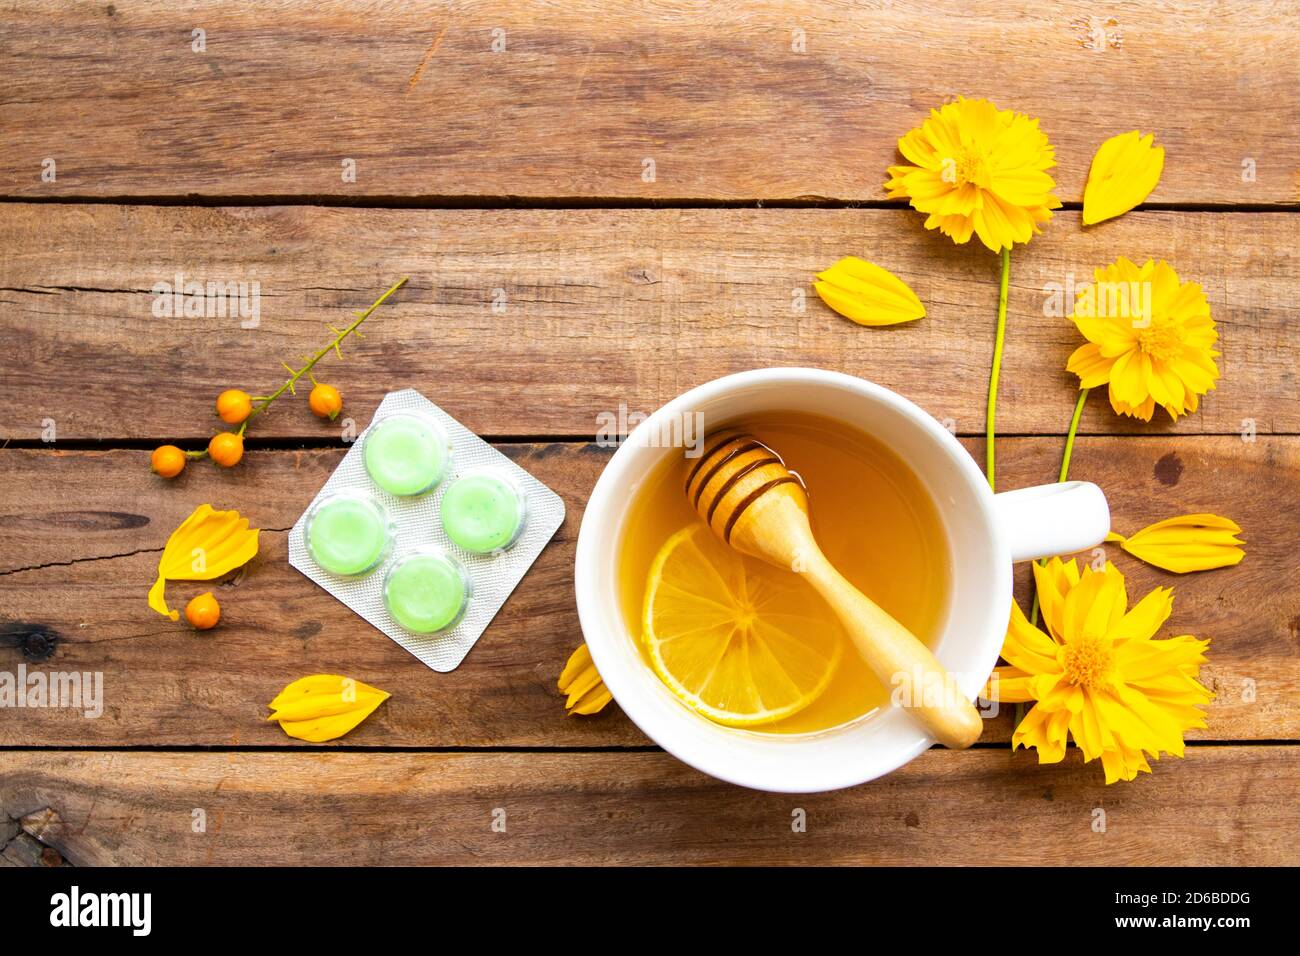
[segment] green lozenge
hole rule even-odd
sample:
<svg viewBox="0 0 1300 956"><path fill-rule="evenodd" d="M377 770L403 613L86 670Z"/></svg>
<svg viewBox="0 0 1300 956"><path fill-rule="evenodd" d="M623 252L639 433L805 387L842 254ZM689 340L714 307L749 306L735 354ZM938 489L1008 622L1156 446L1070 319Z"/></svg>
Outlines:
<svg viewBox="0 0 1300 956"><path fill-rule="evenodd" d="M337 494L321 499L308 515L304 530L307 548L313 560L326 571L341 575L359 575L369 571L379 564L389 549L392 537L388 515L378 503L366 496L351 494Z"/></svg>
<svg viewBox="0 0 1300 956"><path fill-rule="evenodd" d="M519 486L495 469L478 469L456 478L445 490L440 507L442 524L448 536L457 546L475 554L487 554L507 548L519 538L525 522L526 499Z"/></svg>
<svg viewBox="0 0 1300 956"><path fill-rule="evenodd" d="M451 445L445 433L437 423L416 415L395 413L373 424L365 436L363 447L364 464L371 479L382 489L398 496L418 495L435 487L445 475L451 458Z"/></svg>
<svg viewBox="0 0 1300 956"><path fill-rule="evenodd" d="M470 590L467 575L462 565L452 557L437 549L429 548L409 554L395 561L385 577L383 595L385 605L393 619L404 628L415 633L430 634L449 629L460 620L468 604Z"/></svg>

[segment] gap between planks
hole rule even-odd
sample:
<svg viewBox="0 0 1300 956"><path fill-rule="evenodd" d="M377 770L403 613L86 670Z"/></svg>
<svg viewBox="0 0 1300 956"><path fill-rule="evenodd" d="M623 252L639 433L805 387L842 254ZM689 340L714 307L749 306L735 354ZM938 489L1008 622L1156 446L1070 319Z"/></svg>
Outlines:
<svg viewBox="0 0 1300 956"><path fill-rule="evenodd" d="M327 753L387 755L488 754L526 755L531 754L665 754L661 747L651 744L640 745L472 746L440 746L344 745L328 747L297 745L205 745L201 744L125 745L97 744L90 745L29 744L25 745L0 745L0 753L38 753L61 752L162 754L211 753L252 753L296 756ZM1300 739L1193 738L1183 741L1186 748L1213 747L1300 747ZM1010 751L1011 741L981 741L965 749L972 751ZM943 751L948 749L935 743L930 751ZM1071 742L1068 749L1077 750Z"/></svg>
<svg viewBox="0 0 1300 956"><path fill-rule="evenodd" d="M208 439L199 435L178 437L173 435L149 439L109 438L98 440L83 439L46 442L36 439L9 439L0 444L0 451L11 450L98 452L123 451L152 451L160 441L181 446L206 447ZM263 439L250 438L245 441L245 451L301 451L346 450L350 445L340 440L316 440L287 437L274 437ZM486 442L496 445L568 444L597 445L592 435L559 434L503 435L486 433L479 435ZM1066 432L1036 432L998 431L996 439L1065 439ZM1078 437L1132 439L1163 437L1158 434L1147 434L1140 432L1090 432L1079 428ZM1240 437L1240 431L1209 431L1163 436L1171 439ZM983 439L985 431L958 431L952 433L959 439ZM1269 438L1300 438L1300 432L1281 431L1264 433ZM611 453L618 446L608 446Z"/></svg>
<svg viewBox="0 0 1300 956"><path fill-rule="evenodd" d="M827 209L906 210L910 204L895 200L870 200L827 197L793 197L777 199L712 199L696 197L633 199L626 197L516 197L505 195L375 195L349 196L278 194L212 194L181 196L138 194L111 196L72 194L46 196L0 195L0 204L67 205L127 205L206 208L250 206L300 206L329 208L506 211L655 210L688 209ZM1268 203L1198 202L1153 202L1136 205L1130 212L1247 213L1300 212L1300 202ZM1057 211L1081 211L1081 201L1064 201Z"/></svg>

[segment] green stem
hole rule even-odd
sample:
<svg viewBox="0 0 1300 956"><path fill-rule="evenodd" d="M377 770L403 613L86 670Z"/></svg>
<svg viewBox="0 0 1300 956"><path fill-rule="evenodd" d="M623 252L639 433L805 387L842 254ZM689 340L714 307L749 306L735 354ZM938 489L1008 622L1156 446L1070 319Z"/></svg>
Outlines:
<svg viewBox="0 0 1300 956"><path fill-rule="evenodd" d="M1061 467L1059 473L1058 482L1063 484L1067 479L1075 440L1082 411L1090 390L1086 388L1081 388L1072 416L1064 448ZM1039 604L1037 590L1035 586L1033 597L1030 620L1030 624L1037 625L1039 613ZM1046 564L1046 559L1039 559L1040 566Z"/></svg>
<svg viewBox="0 0 1300 956"><path fill-rule="evenodd" d="M335 338L314 354L301 369L297 370L281 387L256 405L240 427L239 434L243 436L249 421L295 385L303 375L309 375L316 364L331 351L337 351L340 344L350 335L382 304L408 281L410 277L404 277L391 287L368 308L358 316L354 322L336 334Z"/></svg>
<svg viewBox="0 0 1300 956"><path fill-rule="evenodd" d="M1067 481L1074 443L1083 408L1089 393L1091 389L1081 388L1072 416L1064 448L1062 463L1058 479L1058 484Z"/></svg>
<svg viewBox="0 0 1300 956"><path fill-rule="evenodd" d="M994 449L996 404L1001 365L1004 346L1010 265L1010 247L1004 247L1001 252L1001 272L999 290L998 314L992 363L990 375L986 416L986 474L991 490L995 490L995 456Z"/></svg>
<svg viewBox="0 0 1300 956"><path fill-rule="evenodd" d="M247 418L240 425L237 434L242 437L246 431L250 420L286 391L291 389L303 375L311 376L311 370L322 358L332 350L338 351L340 343L351 334L381 305L410 279L405 276L391 287L368 308L358 316L354 322L342 330L337 330L333 340L308 359L307 364L295 372L290 368L292 375L277 391L266 397L255 397L251 399L255 404ZM208 457L208 453L205 449L201 451L188 451L184 453L187 459L195 460Z"/></svg>

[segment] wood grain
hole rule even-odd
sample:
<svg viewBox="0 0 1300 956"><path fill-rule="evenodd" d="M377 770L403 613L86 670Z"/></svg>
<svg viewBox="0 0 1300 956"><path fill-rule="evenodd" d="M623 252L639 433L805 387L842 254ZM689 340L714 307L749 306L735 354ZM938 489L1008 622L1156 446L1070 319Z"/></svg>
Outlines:
<svg viewBox="0 0 1300 956"><path fill-rule="evenodd" d="M837 793L794 796L760 793L718 783L664 754L498 754L0 753L0 820L50 808L60 821L44 838L74 865L169 864L667 864L835 864L1276 865L1293 863L1300 811L1293 797L1300 780L1300 747L1190 747L1184 760L1165 759L1139 781L1105 787L1098 767L1081 765L1075 753L1062 765L1037 766L1032 755L995 751L929 752L883 780ZM791 827L802 810L806 833ZM193 832L199 810L205 831Z"/></svg>
<svg viewBox="0 0 1300 956"><path fill-rule="evenodd" d="M1295 11L1250 0L1121 0L1098 9L1018 0L779 0L759 6L660 0L631 9L600 0L558 3L140 0L90 4L13 0L0 30L0 414L0 669L103 673L104 713L0 708L0 865L354 863L1295 864L1300 774L1300 350L1295 303L1300 300L1300 68ZM1116 256L1164 258L1205 288L1221 333L1221 385L1182 423L1120 421L1096 394L1085 411L1071 475L1102 484L1121 532L1176 514L1212 510L1243 525L1248 558L1238 567L1179 578L1109 548L1135 599L1159 583L1178 595L1166 633L1211 637L1209 728L1140 781L1110 788L1074 751L1057 767L1009 750L1012 716L1004 709L972 752L933 750L886 779L847 792L790 798L722 785L657 750L615 705L594 718L565 718L554 678L581 637L571 584L575 536L588 493L611 452L591 444L603 413L648 412L693 385L748 367L806 365L840 369L897 389L966 436L981 435L996 298L996 257L936 236L881 188L899 136L958 93L1037 115L1057 150L1057 195L1075 210L1096 146L1126 129L1153 132L1168 151L1164 174L1146 209L1087 230L1066 210L1013 259L1009 333L999 412L999 488L1053 479L1076 384L1062 369L1079 338L1052 298ZM568 519L463 666L435 675L286 565L287 530L341 457L346 429L364 426L387 390L414 385L554 488L568 503ZM169 484L147 472L148 446L170 439L198 448L217 427L211 402L223 388L274 389L284 370L403 274L412 281L321 374L345 393L345 421L326 425L289 399L255 425L246 462L232 472L199 463ZM223 625L202 637L149 613L143 599L168 532L201 501L242 510L264 529L261 555L219 585ZM265 704L288 680L321 670L351 674L394 695L342 742L309 748L264 721ZM870 258L909 282L929 314L904 328L864 330L824 309L808 285L813 274L846 253ZM178 276L204 283L258 283L260 310L255 328L230 315L157 316L157 286ZM768 203L850 208L687 208ZM171 586L173 604L213 585ZM1019 567L1016 595L1027 606L1030 570Z"/></svg>
<svg viewBox="0 0 1300 956"><path fill-rule="evenodd" d="M91 5L24 0L7 6L0 69L7 83L0 105L0 195L39 196L551 197L883 200L884 168L896 160L896 140L937 105L962 93L1038 116L1057 149L1060 198L1078 201L1094 150L1109 136L1135 128L1155 132L1169 153L1154 201L1168 203L1295 203L1300 79L1294 55L1295 16L1285 4L1191 0L1082 6L998 0L907 0L895 3L788 0L759 6L662 0L633 10L604 0L522 4L506 1L399 4L314 0L254 4L144 0ZM56 181L41 180L46 158L56 161ZM355 182L344 181L342 163L356 161ZM193 30L204 29L205 51L195 52Z"/></svg>
<svg viewBox="0 0 1300 956"><path fill-rule="evenodd" d="M327 323L343 323L403 274L413 279L363 327L367 336L321 364L320 375L343 389L347 416L365 423L386 391L418 387L476 432L493 435L595 436L602 413L649 412L688 388L729 372L774 365L811 365L847 371L892 387L966 434L982 434L997 298L997 258L924 231L917 213L889 210L726 210L450 211L289 208L180 208L6 205L0 224L0 362L0 436L37 441L52 427L58 439L183 439L202 445L217 427L212 401L228 386L263 395L284 380L282 366L328 341ZM1197 413L1172 426L1163 412L1150 424L1118 419L1099 394L1084 413L1088 433L1300 432L1300 346L1294 304L1300 300L1300 215L1285 214L1134 213L1086 232L1070 212L1013 257L1010 320L999 408L999 433L1063 434L1078 381L1063 370L1082 337L1057 308L1061 289L1091 280L1093 269L1120 256L1169 258L1185 280L1203 283L1221 332L1223 380ZM898 328L864 329L826 309L808 285L815 272L850 252L872 259L909 282L930 310L927 318ZM174 282L178 271L189 281L259 282L260 325L245 329L236 317L156 318L154 285ZM279 404L250 435L328 440L340 430L309 415L301 400Z"/></svg>
<svg viewBox="0 0 1300 956"><path fill-rule="evenodd" d="M301 747L264 719L265 705L287 682L308 673L345 673L389 691L394 697L338 744L350 747L623 747L649 743L615 706L593 718L566 718L554 680L581 637L571 584L574 543L587 496L610 452L587 444L501 445L508 454L565 498L567 521L462 666L450 674L436 675L287 566L286 533L341 457L338 450L252 452L236 473L197 463L169 485L149 473L147 451L69 452L12 449L0 452L0 668L103 672L105 709L96 720L67 709L0 710L0 746L203 745ZM1131 601L1158 585L1174 586L1177 600L1165 634L1189 633L1213 639L1203 679L1219 695L1209 710L1209 729L1189 736L1209 740L1300 740L1300 560L1288 523L1300 503L1300 439L1262 436L1252 444L1226 437L1084 438L1075 446L1073 476L1098 482L1109 495L1116 529L1128 533L1164 517L1210 509L1241 523L1248 557L1236 568L1180 577L1147 567L1112 547L1108 553L1128 576ZM221 626L202 636L149 612L144 599L166 537L194 506L205 501L242 510L263 532L261 553L245 572L215 589L224 611ZM1056 477L1061 442L1053 438L1014 438L1001 441L1002 488L1022 487ZM174 606L212 585L177 581L167 589ZM985 742L1008 741L1012 717L1004 713L985 730ZM53 634L57 644L45 659L29 637ZM1028 607L1028 567L1020 568L1018 598ZM980 457L980 442L967 440L967 448Z"/></svg>

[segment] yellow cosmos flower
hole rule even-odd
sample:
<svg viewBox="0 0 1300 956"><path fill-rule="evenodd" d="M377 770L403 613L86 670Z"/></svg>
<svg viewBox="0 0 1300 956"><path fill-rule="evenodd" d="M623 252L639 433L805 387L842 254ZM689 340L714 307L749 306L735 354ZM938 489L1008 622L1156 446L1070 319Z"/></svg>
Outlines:
<svg viewBox="0 0 1300 956"><path fill-rule="evenodd" d="M890 198L908 198L912 207L927 214L926 228L937 229L958 243L967 243L973 233L991 250L997 252L1028 241L1062 204L1052 193L1056 183L1046 170L1055 166L1054 150L1036 120L1009 110L1001 110L985 99L959 99L931 112L931 117L899 139L898 149L911 165L889 167L890 180L884 185Z"/></svg>
<svg viewBox="0 0 1300 956"><path fill-rule="evenodd" d="M1186 573L1235 565L1243 559L1242 541L1235 536L1242 530L1234 521L1213 514L1199 513L1167 519L1148 526L1126 538L1116 533L1108 534L1106 541L1119 543L1123 550L1149 564L1174 573Z"/></svg>
<svg viewBox="0 0 1300 956"><path fill-rule="evenodd" d="M998 667L984 697L1005 702L1035 702L1013 734L1013 747L1036 747L1041 764L1062 761L1068 736L1078 745L1086 762L1100 758L1107 783L1134 779L1138 772L1150 772L1147 756L1157 760L1161 753L1184 755L1183 732L1206 726L1202 707L1215 696L1196 679L1209 642L1185 635L1162 640L1152 639L1172 611L1172 590L1158 587L1129 610L1124 577L1110 562L1100 572L1055 558L1046 565L1033 567L1047 633L1030 624L1015 602L1002 653L1011 666Z"/></svg>
<svg viewBox="0 0 1300 956"><path fill-rule="evenodd" d="M1157 184L1163 169L1164 149L1155 145L1152 133L1144 137L1136 130L1112 137L1102 144L1093 159L1084 193L1082 219L1083 225L1092 225L1122 215L1147 199Z"/></svg>
<svg viewBox="0 0 1300 956"><path fill-rule="evenodd" d="M924 317L925 311L923 304L907 284L882 267L856 257L848 255L818 274L814 287L820 298L833 310L861 325L879 326L903 323Z"/></svg>
<svg viewBox="0 0 1300 956"><path fill-rule="evenodd" d="M1220 373L1214 359L1221 354L1212 348L1218 336L1204 293L1197 282L1181 283L1175 271L1163 260L1138 266L1123 256L1114 263L1095 271L1096 282L1080 290L1072 319L1087 342L1071 355L1066 369L1079 376L1081 389L1108 385L1113 411L1149 421L1157 404L1173 417L1197 411L1199 396L1214 388Z"/></svg>

